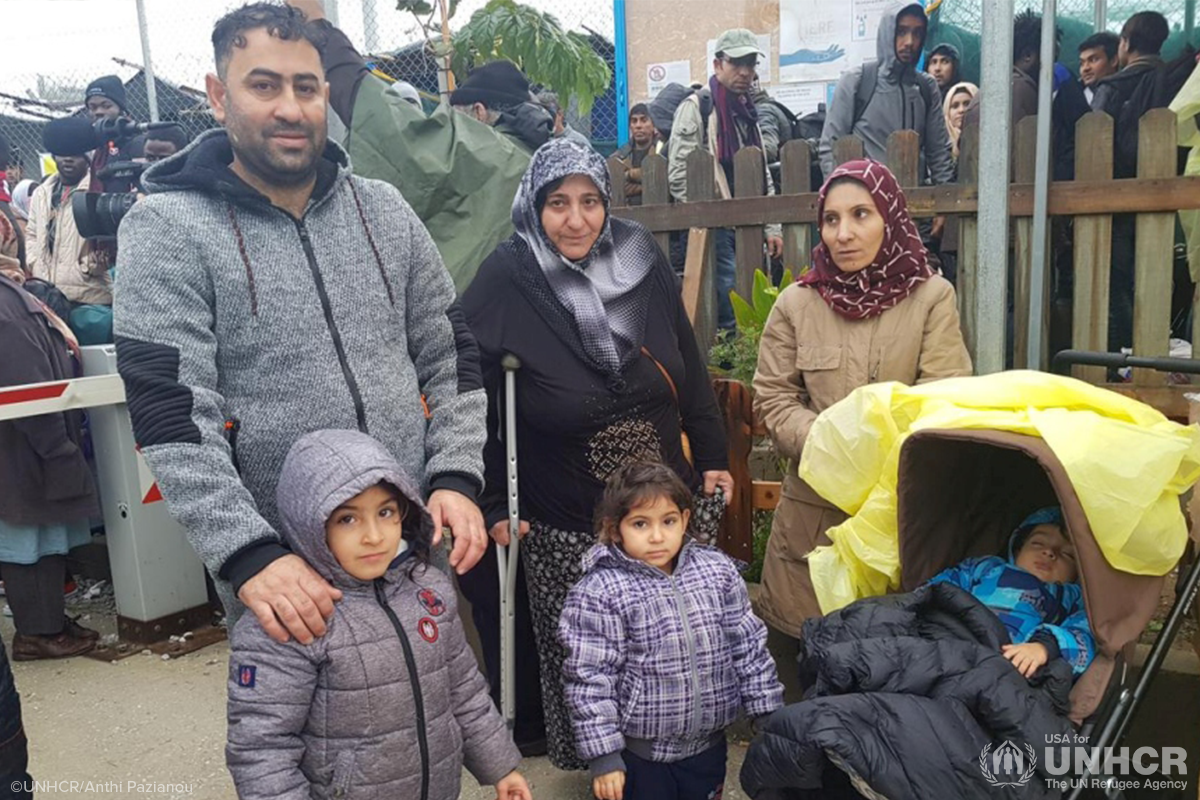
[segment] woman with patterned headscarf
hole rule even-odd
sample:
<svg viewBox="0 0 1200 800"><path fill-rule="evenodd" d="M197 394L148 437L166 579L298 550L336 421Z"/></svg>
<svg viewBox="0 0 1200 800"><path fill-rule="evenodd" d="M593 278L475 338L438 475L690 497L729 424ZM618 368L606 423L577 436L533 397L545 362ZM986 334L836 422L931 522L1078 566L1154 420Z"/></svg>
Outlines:
<svg viewBox="0 0 1200 800"><path fill-rule="evenodd" d="M489 402L489 439L485 448L486 492L480 503L494 539L508 543L504 442L498 437L504 416L501 359L509 354L519 359L516 408L522 530L529 529L520 547L540 668L549 755L558 768L581 768L563 695L561 672L565 653L557 638L559 616L568 591L581 575L581 556L596 542L592 514L608 477L627 461L653 459L669 464L698 496L691 533L706 544L712 541L731 487L724 430L703 357L694 338L671 267L652 236L639 224L609 216L610 179L603 156L570 140L555 139L536 151L512 207L516 232L490 255L463 297L463 308L479 346ZM472 604L493 686L498 685L498 593L494 548L461 582ZM523 603L518 601L517 743L530 746L536 735L537 698L520 688L538 667L532 641L521 642ZM684 433L690 441L690 458L685 454Z"/></svg>
<svg viewBox="0 0 1200 800"><path fill-rule="evenodd" d="M765 424L778 453L789 461L767 548L758 611L769 624L798 639L804 619L820 615L805 556L817 546L831 543L824 533L847 516L814 492L798 475L797 467L810 426L819 413L865 384L892 381L910 384L972 374L971 362L963 340L952 286L929 267L927 254L896 179L886 167L870 160L848 161L833 172L819 194L820 243L813 251L813 268L780 295L763 331L754 385L756 414Z"/></svg>

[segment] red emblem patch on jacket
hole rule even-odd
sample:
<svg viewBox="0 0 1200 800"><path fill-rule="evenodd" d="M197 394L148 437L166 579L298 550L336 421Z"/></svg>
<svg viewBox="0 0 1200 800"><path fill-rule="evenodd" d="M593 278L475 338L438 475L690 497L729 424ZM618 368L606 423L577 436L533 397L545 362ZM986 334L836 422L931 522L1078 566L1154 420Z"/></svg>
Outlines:
<svg viewBox="0 0 1200 800"><path fill-rule="evenodd" d="M237 681L239 686L246 688L254 688L256 683L256 666L250 665L238 665Z"/></svg>
<svg viewBox="0 0 1200 800"><path fill-rule="evenodd" d="M445 602L437 592L429 588L422 588L417 594L418 600L431 616L440 616L445 613L446 609Z"/></svg>
<svg viewBox="0 0 1200 800"><path fill-rule="evenodd" d="M437 641L439 634L437 623L432 619L428 617L424 617L419 622L417 627L419 635L429 643L433 643Z"/></svg>

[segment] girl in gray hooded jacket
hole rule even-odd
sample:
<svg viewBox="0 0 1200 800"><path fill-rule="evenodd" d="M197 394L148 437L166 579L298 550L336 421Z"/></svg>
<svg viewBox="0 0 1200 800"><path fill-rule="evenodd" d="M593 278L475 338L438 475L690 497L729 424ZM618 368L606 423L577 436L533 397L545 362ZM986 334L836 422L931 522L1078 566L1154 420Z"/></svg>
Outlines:
<svg viewBox="0 0 1200 800"><path fill-rule="evenodd" d="M451 800L458 798L463 764L482 784L495 784L498 800L532 800L525 780L515 769L521 759L503 720L495 708L459 621L454 588L445 575L428 564L433 523L414 486L382 444L356 431L321 431L300 438L286 457L276 494L286 543L343 594L323 636L308 644L278 642L267 635L253 615L243 615L232 631L229 682L227 762L240 797L297 800L312 798Z"/></svg>

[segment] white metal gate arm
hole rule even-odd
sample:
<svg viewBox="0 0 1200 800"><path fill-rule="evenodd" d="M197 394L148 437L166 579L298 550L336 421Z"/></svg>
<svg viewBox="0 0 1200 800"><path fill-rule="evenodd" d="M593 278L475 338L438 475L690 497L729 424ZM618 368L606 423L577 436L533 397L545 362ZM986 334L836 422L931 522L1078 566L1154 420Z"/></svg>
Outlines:
<svg viewBox="0 0 1200 800"><path fill-rule="evenodd" d="M0 421L122 403L126 400L124 382L118 374L99 376L0 388Z"/></svg>

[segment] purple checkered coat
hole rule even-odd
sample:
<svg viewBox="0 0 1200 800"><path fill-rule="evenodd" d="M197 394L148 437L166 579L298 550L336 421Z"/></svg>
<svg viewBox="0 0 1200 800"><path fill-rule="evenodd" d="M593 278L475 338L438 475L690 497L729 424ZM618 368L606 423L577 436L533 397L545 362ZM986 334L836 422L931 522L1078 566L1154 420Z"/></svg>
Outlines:
<svg viewBox="0 0 1200 800"><path fill-rule="evenodd" d="M655 761L674 762L701 752L743 711L755 718L781 708L783 690L766 646L767 628L753 613L745 585L732 560L718 549L688 542L681 551L673 576L629 557L618 546L596 545L583 557L584 576L569 593L560 621L559 637L569 653L564 668L565 691L581 757L589 762L594 776L624 768L620 753L627 747Z"/></svg>

